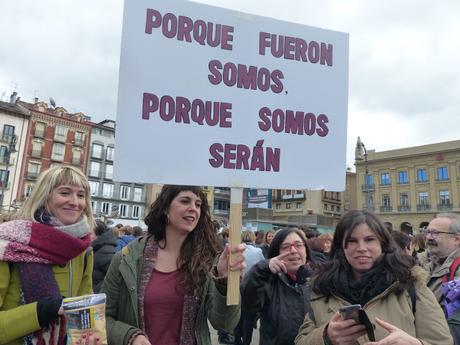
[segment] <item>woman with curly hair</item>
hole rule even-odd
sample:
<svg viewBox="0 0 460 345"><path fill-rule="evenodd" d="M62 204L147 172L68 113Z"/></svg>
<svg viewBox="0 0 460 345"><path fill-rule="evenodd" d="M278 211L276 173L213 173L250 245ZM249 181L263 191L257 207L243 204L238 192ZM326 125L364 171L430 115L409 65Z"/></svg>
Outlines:
<svg viewBox="0 0 460 345"><path fill-rule="evenodd" d="M426 273L421 267L413 266L411 258L398 250L394 241L389 232L374 214L365 210L354 210L345 214L338 223L334 234L329 262L323 264L313 276L311 301L312 311L305 318L295 342L298 345L354 345L358 344L375 345L449 345L453 344L442 310L433 294L426 285ZM365 314L369 317L368 332L364 325L353 318L342 317L339 311L340 307L361 304L359 321L365 320Z"/></svg>
<svg viewBox="0 0 460 345"><path fill-rule="evenodd" d="M144 221L148 227L148 236L137 238L115 255L101 289L107 294L106 318L109 344L121 345L184 344L211 344L207 319L217 329L232 331L238 322L240 314L240 306L226 306L226 279L229 271L240 271L244 269L245 262L243 254L245 246L241 244L233 249L235 260L229 263L230 246L227 244L222 254L217 257L219 244L211 219L206 197L200 187L164 185Z"/></svg>

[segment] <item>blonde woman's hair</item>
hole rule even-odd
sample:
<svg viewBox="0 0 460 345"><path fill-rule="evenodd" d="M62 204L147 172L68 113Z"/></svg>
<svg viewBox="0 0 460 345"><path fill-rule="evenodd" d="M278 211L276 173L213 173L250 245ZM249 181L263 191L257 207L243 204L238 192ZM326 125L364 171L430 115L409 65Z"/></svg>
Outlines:
<svg viewBox="0 0 460 345"><path fill-rule="evenodd" d="M48 202L53 189L59 186L67 184L83 188L85 192L85 208L83 211L87 217L88 223L92 228L95 224L91 206L91 196L90 187L87 178L80 169L70 166L56 166L43 171L40 175L35 185L29 198L25 201L23 206L18 213L18 218L28 220L37 221L34 217L35 213L39 208L44 207L50 213Z"/></svg>

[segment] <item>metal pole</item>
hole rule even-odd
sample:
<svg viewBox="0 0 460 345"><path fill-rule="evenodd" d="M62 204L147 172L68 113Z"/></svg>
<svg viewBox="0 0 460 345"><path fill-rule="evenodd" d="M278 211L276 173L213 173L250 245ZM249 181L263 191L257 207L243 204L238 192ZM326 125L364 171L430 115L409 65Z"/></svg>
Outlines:
<svg viewBox="0 0 460 345"><path fill-rule="evenodd" d="M368 156L367 151L363 143L362 146L364 150L364 154L365 174L365 183L366 203L366 209L369 210L371 209L370 201L369 175L368 166Z"/></svg>

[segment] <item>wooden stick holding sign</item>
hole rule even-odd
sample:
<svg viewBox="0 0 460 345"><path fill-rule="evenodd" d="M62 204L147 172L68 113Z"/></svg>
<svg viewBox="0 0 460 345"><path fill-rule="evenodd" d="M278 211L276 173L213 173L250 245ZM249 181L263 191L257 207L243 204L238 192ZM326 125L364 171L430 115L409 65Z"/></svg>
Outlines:
<svg viewBox="0 0 460 345"><path fill-rule="evenodd" d="M243 188L235 188L231 187L230 210L230 224L229 241L231 248L233 248L241 243L242 214L242 208ZM239 304L240 292L240 271L230 271L228 276L227 285L227 305L235 305ZM230 262L234 261L234 254L230 253Z"/></svg>

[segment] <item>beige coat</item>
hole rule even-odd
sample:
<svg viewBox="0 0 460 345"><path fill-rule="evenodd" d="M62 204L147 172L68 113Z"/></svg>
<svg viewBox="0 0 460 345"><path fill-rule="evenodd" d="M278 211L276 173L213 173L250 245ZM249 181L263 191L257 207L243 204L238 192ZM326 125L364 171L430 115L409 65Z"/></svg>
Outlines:
<svg viewBox="0 0 460 345"><path fill-rule="evenodd" d="M432 292L426 285L426 273L421 267L413 267L412 274L416 280L415 284L417 297L415 316L412 311L412 304L408 291L397 296L395 292L396 282L379 295L370 300L364 307L369 318L374 325L376 341L380 340L387 336L388 332L374 322L376 317L384 320L403 330L407 333L421 340L424 345L453 345L453 341L451 336L443 313ZM332 296L327 303L324 296L312 293L311 303L316 323L312 321L307 314L295 340L295 345L324 345L323 334L324 330L332 316L341 306L351 304L336 296ZM354 345L361 345L369 341L367 336L361 336Z"/></svg>

